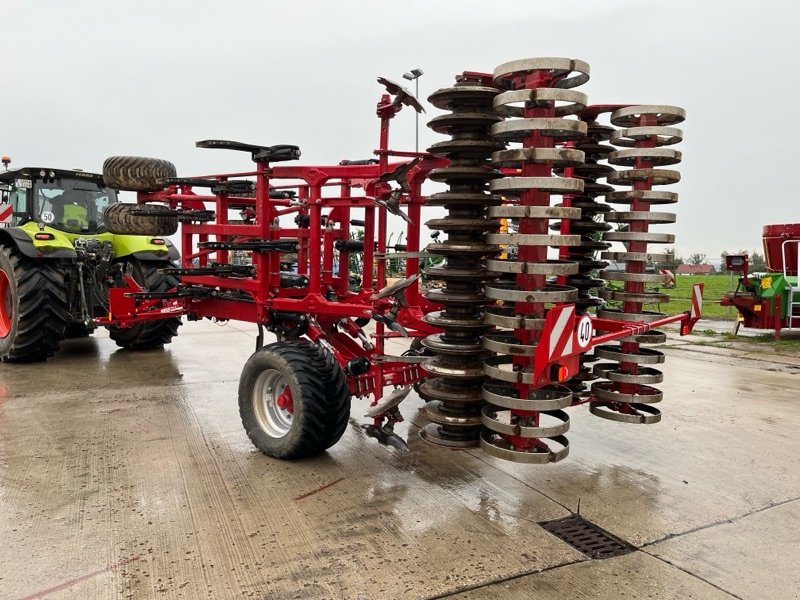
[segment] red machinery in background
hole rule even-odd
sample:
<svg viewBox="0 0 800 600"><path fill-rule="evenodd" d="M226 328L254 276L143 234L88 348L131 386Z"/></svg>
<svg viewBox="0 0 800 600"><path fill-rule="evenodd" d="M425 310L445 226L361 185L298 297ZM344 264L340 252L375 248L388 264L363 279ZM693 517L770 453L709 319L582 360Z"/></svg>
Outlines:
<svg viewBox="0 0 800 600"><path fill-rule="evenodd" d="M721 305L735 307L740 315L735 328L737 334L741 324L748 328L773 330L775 338L779 338L782 330L795 330L800 322L800 286L798 282L798 247L800 243L800 224L775 224L764 226L762 235L764 252L767 268L767 273L750 273L749 256L742 254L726 256L726 267L728 271L741 273L736 289L721 298Z"/></svg>
<svg viewBox="0 0 800 600"><path fill-rule="evenodd" d="M167 162L133 157L111 157L103 168L108 186L138 191L138 202L106 216L110 228L121 233L150 225L153 234L165 235L181 221L182 264L168 271L182 280L172 292L149 292L127 277L127 287L112 288L109 316L101 322L118 326L183 314L190 320L209 318L251 321L259 326L258 348L245 366L238 391L244 428L256 446L269 455L288 458L321 453L341 438L349 418L351 396L370 397L368 433L384 443L405 446L392 429L402 418L398 407L415 383L426 404L420 412L430 423L419 432L427 442L450 448L482 447L495 456L523 463L557 462L568 454L566 407L587 402L596 415L629 423L658 422L661 392L652 386L663 377L652 365L663 362L663 353L641 346L665 341L657 327L677 321L685 335L700 316L701 288L696 289L691 312L670 317L643 310L643 305L665 298L647 287L664 276L645 273L645 263L655 259L647 244L672 242L675 236L651 231L650 226L674 221L674 214L650 211L651 205L677 202L677 194L653 189L679 180L677 172L659 167L680 162L680 153L669 148L683 136L673 125L683 120L683 110L667 106L588 106L586 95L572 89L588 80L589 65L578 60L545 58L516 61L499 66L493 74L465 72L429 98L444 113L429 122L432 130L451 137L420 153L392 150L389 143L390 120L406 105L422 112L420 103L398 84L379 78L386 90L377 105L381 136L374 159L341 161L338 165L292 166L301 153L296 146L259 146L219 140L198 141L197 147L249 153L254 168L240 172L179 179ZM426 222L447 236L421 249L422 208L440 206L446 213ZM432 255L446 259L426 272L442 284L420 291L420 264ZM406 245L390 248L386 243L390 219L404 220ZM414 337L410 350L401 356L387 355L387 339ZM405 277L387 286L387 261L405 261ZM348 267L354 254L360 257L361 279L354 290ZM428 179L445 185L445 190L425 197L421 188ZM624 271L602 271L608 260L624 261ZM263 346L263 327L278 336L278 342ZM611 212L600 196L630 209ZM513 231L500 231L500 218L514 224ZM608 251L612 241L622 244L623 251ZM599 219L620 224L614 232ZM608 113L611 125L596 122ZM631 188L621 192L607 183Z"/></svg>

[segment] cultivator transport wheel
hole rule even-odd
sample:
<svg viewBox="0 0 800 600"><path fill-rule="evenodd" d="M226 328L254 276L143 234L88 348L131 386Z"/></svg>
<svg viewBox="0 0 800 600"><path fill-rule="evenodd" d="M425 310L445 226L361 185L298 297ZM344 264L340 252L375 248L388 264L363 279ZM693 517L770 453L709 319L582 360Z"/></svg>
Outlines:
<svg viewBox="0 0 800 600"><path fill-rule="evenodd" d="M287 340L268 345L253 354L244 366L239 385L239 403L241 419L248 436L256 447L269 456L286 459L307 457L319 454L334 445L345 432L350 413L350 395L348 389L346 375L332 354L325 349L306 340Z"/></svg>
<svg viewBox="0 0 800 600"><path fill-rule="evenodd" d="M115 203L108 207L104 213L104 221L107 230L113 234L128 235L169 236L176 233L178 228L178 217L176 212L167 206L148 204Z"/></svg>
<svg viewBox="0 0 800 600"><path fill-rule="evenodd" d="M54 354L64 336L68 313L68 304L63 270L59 268L57 261L36 260L23 256L11 248L0 246L0 359L4 362L26 362L44 360Z"/></svg>
<svg viewBox="0 0 800 600"><path fill-rule="evenodd" d="M141 322L127 328L108 327L111 339L115 341L118 346L132 350L147 350L161 347L170 342L177 333L182 322L178 316L170 318ZM169 264L162 261L142 261L130 258L126 260L132 272L132 278L148 292L165 292L175 288L180 281L173 276L164 274L159 271Z"/></svg>
<svg viewBox="0 0 800 600"><path fill-rule="evenodd" d="M163 185L160 180L177 177L177 172L173 163L165 160L152 158L131 156L113 156L106 159L103 165L102 173L105 184L110 187L118 190L151 192L163 189Z"/></svg>

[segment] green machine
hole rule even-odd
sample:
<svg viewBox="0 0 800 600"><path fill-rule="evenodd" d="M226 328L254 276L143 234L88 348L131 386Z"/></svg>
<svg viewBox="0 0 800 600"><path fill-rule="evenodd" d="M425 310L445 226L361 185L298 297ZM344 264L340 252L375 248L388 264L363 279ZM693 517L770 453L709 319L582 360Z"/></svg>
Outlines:
<svg viewBox="0 0 800 600"><path fill-rule="evenodd" d="M75 170L27 167L0 172L0 360L7 362L42 360L52 355L64 338L90 335L96 328L94 319L108 314L108 288L123 285L124 276L130 276L146 290L160 293L174 288L178 281L175 277L163 274L158 270L174 265L180 255L169 239L151 236L111 234L106 227L105 209L118 203L117 192L105 185L101 175ZM150 349L168 343L176 333L181 320L175 318L137 324L128 328L109 327L111 337L120 346L131 349Z"/></svg>
<svg viewBox="0 0 800 600"><path fill-rule="evenodd" d="M748 256L741 254L726 256L726 267L728 271L741 273L736 289L726 294L721 300L721 305L735 307L740 315L734 332L738 332L740 326L757 329L772 329L778 338L782 329L795 329L800 323L800 291L796 266L797 240L785 238L776 249L768 246L765 239L765 246L768 266L773 272L750 274Z"/></svg>

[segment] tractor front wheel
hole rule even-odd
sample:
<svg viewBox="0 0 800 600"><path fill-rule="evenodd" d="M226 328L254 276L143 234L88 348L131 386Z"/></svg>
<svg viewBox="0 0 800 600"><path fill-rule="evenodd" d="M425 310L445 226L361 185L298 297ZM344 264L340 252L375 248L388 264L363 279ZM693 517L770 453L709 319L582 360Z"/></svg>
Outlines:
<svg viewBox="0 0 800 600"><path fill-rule="evenodd" d="M141 322L127 328L109 327L110 337L118 346L132 350L148 350L162 347L170 342L178 333L178 329L182 323L178 316L168 318ZM145 261L129 258L127 262L132 272L132 277L145 291L154 292L165 292L171 290L179 283L178 279L170 275L163 274L158 270L173 265L165 261Z"/></svg>
<svg viewBox="0 0 800 600"><path fill-rule="evenodd" d="M68 314L68 303L63 270L56 261L30 259L12 248L0 246L0 359L4 362L27 362L45 360L56 352L60 342L64 337Z"/></svg>
<svg viewBox="0 0 800 600"><path fill-rule="evenodd" d="M287 459L307 457L319 454L331 447L340 439L346 428L350 413L350 396L344 371L330 352L305 340L288 340L268 345L253 354L244 366L239 385L239 405L241 418L248 436L256 447L269 456Z"/></svg>

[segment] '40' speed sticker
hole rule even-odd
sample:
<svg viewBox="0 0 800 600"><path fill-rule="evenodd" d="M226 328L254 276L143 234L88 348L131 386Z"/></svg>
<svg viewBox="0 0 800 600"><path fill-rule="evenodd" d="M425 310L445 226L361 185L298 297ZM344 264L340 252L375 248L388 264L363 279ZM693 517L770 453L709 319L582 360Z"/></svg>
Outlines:
<svg viewBox="0 0 800 600"><path fill-rule="evenodd" d="M579 321L577 329L577 342L580 348L584 349L588 347L593 337L593 327L591 317L588 315L584 314Z"/></svg>

